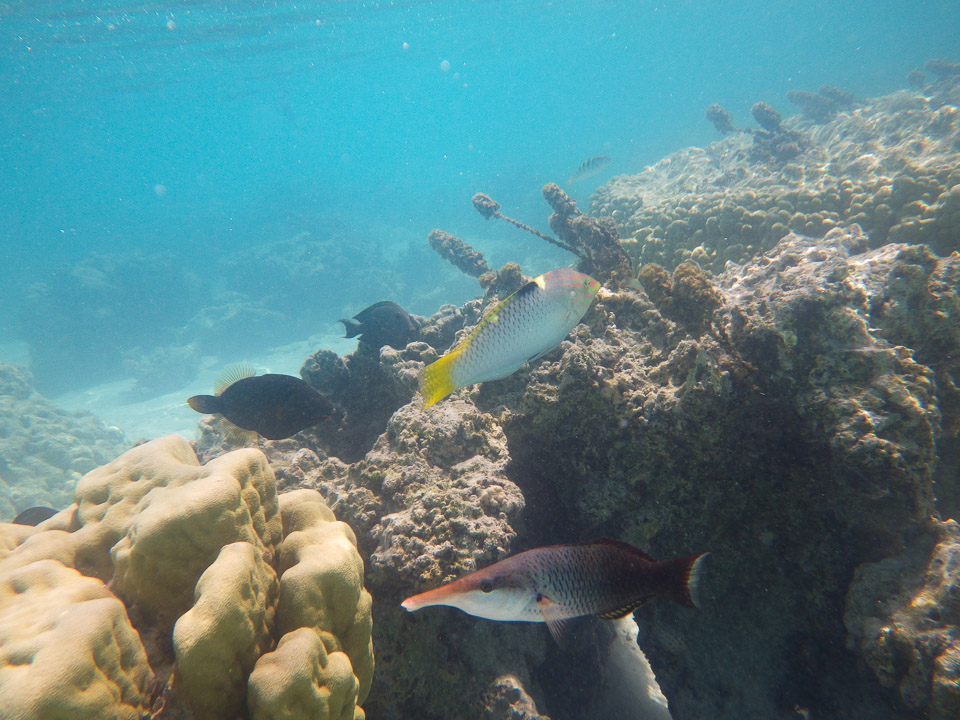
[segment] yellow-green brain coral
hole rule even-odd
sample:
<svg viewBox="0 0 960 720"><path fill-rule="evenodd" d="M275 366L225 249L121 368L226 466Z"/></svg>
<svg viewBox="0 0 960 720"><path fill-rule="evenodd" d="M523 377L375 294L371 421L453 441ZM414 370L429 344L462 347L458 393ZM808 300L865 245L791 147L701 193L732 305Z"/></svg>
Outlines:
<svg viewBox="0 0 960 720"><path fill-rule="evenodd" d="M33 720L138 719L156 709L155 678L174 678L168 700L193 718L360 718L373 673L370 596L363 588L363 567L352 531L334 518L316 491L302 490L277 496L274 474L260 450L234 451L201 466L187 440L173 435L132 449L111 463L87 474L78 484L75 504L34 529L0 523L0 717ZM309 714L290 715L286 709L307 702Z"/></svg>

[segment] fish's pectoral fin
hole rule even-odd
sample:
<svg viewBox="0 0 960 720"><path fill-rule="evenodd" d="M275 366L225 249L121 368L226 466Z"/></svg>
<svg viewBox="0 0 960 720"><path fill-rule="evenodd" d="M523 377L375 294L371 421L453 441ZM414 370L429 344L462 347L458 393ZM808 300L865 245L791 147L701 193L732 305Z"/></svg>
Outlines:
<svg viewBox="0 0 960 720"><path fill-rule="evenodd" d="M613 620L625 617L648 602L651 597L647 596L638 599L617 609L597 614L596 617L606 620Z"/></svg>
<svg viewBox="0 0 960 720"><path fill-rule="evenodd" d="M562 617L562 612L559 606L546 596L540 593L537 598L537 602L548 628L552 636L560 648L566 648L565 636L568 619Z"/></svg>

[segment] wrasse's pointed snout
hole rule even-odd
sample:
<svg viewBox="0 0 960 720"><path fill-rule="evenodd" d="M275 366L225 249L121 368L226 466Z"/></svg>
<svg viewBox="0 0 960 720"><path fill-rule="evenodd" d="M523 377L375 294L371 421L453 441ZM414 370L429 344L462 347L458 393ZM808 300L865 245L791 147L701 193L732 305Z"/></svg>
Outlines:
<svg viewBox="0 0 960 720"><path fill-rule="evenodd" d="M462 600L474 590L479 581L475 577L479 573L472 574L438 587L407 598L400 604L409 613L430 606L448 606L462 609Z"/></svg>
<svg viewBox="0 0 960 720"><path fill-rule="evenodd" d="M401 603L401 607L410 613L428 606L444 604L443 600L448 593L445 585L441 587L418 594L407 598Z"/></svg>
<svg viewBox="0 0 960 720"><path fill-rule="evenodd" d="M415 596L403 600L400 606L408 612L413 612L421 607L417 604Z"/></svg>

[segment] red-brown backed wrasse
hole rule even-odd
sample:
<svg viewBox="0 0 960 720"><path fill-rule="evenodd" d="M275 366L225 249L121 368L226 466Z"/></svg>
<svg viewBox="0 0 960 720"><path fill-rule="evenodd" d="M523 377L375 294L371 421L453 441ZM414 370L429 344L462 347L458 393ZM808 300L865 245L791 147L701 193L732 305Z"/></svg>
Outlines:
<svg viewBox="0 0 960 720"><path fill-rule="evenodd" d="M491 620L545 622L557 641L561 641L564 621L589 614L605 619L621 618L654 597L663 597L686 607L698 607L697 593L703 561L708 553L659 562L641 550L625 542L604 539L593 543L543 547L520 553L440 587L406 599L401 605L410 612L436 605L455 607L469 614Z"/></svg>

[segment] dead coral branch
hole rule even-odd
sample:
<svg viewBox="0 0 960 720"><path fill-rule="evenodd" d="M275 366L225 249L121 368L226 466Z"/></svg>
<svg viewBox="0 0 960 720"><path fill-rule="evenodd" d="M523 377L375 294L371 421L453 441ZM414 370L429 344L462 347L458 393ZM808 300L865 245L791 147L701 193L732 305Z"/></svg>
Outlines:
<svg viewBox="0 0 960 720"><path fill-rule="evenodd" d="M609 219L593 219L578 210L575 202L557 184L551 183L543 187L543 195L554 211L549 220L550 226L563 242L571 246L580 248L582 252L577 253L581 258L578 268L605 284L611 280L617 283L633 278L631 260L619 242L619 234L615 223Z"/></svg>
<svg viewBox="0 0 960 720"><path fill-rule="evenodd" d="M500 211L501 205L484 193L477 193L472 200L475 209L486 219L495 218L503 220L575 255L582 259L586 259L585 255L577 248L549 236L519 221L504 215Z"/></svg>
<svg viewBox="0 0 960 720"><path fill-rule="evenodd" d="M429 234L428 239L430 245L438 255L449 262L468 275L478 278L482 275L491 271L486 262L484 255L459 238L442 230L436 229Z"/></svg>

